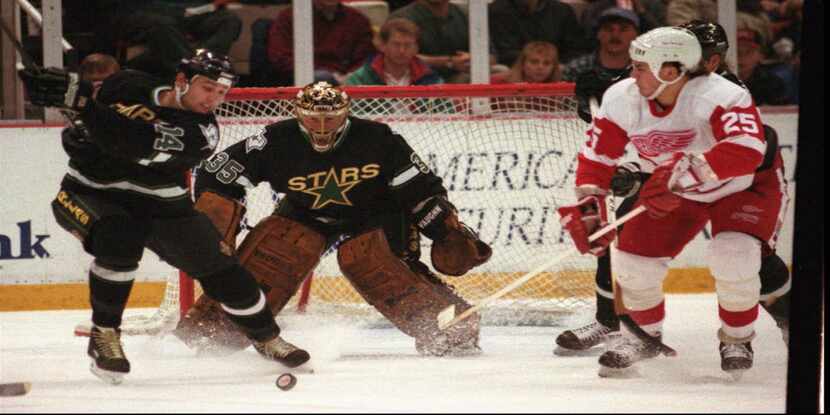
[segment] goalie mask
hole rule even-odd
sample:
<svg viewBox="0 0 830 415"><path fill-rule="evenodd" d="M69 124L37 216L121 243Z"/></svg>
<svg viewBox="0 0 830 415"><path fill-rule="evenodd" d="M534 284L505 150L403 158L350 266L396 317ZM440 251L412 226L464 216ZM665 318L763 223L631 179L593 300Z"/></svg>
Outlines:
<svg viewBox="0 0 830 415"><path fill-rule="evenodd" d="M630 45L629 51L632 61L645 62L660 84L656 91L646 99L654 99L661 94L666 87L679 81L687 73L696 69L701 60L702 55L701 46L693 32L683 28L673 27L660 27L637 37ZM665 63L677 63L680 67L680 74L674 81L666 81L660 77L660 70Z"/></svg>
<svg viewBox="0 0 830 415"><path fill-rule="evenodd" d="M299 91L295 100L295 113L301 130L315 150L319 152L327 152L336 146L345 134L349 124L348 118L350 106L350 98L346 93L326 82L317 82L306 86Z"/></svg>

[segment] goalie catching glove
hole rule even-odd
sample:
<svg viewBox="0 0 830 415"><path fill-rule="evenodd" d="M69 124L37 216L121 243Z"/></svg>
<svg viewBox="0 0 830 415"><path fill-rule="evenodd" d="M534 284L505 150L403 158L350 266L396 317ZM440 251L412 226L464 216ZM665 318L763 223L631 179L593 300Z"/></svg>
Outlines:
<svg viewBox="0 0 830 415"><path fill-rule="evenodd" d="M69 72L63 69L51 67L46 69L34 68L27 68L19 71L18 73L25 86L28 97L32 104L44 107L55 107L75 111L81 111L89 102L93 93L93 87L91 83L80 79L80 75L75 72Z"/></svg>
<svg viewBox="0 0 830 415"><path fill-rule="evenodd" d="M454 206L442 196L437 196L429 199L417 207L414 215L416 225L423 234L433 240L431 252L431 261L434 268L442 274L453 276L462 276L471 269L488 261L492 255L492 250L490 246L479 239L478 235L467 226L458 220L457 212Z"/></svg>
<svg viewBox="0 0 830 415"><path fill-rule="evenodd" d="M574 205L564 206L557 209L561 218L560 223L563 228L568 231L578 251L583 254L588 253L597 256L602 256L616 236L616 230L612 230L594 241L589 243L589 236L607 224L607 216L603 196L586 196Z"/></svg>

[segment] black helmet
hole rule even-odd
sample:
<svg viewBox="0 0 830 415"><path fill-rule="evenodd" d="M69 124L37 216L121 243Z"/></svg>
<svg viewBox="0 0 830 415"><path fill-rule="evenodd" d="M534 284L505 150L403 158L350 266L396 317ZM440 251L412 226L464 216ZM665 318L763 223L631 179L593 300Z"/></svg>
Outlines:
<svg viewBox="0 0 830 415"><path fill-rule="evenodd" d="M704 60L715 54L725 54L729 47L727 35L724 29L720 24L698 20L693 20L678 26L693 32L701 45Z"/></svg>
<svg viewBox="0 0 830 415"><path fill-rule="evenodd" d="M232 88L238 80L238 76L234 71L228 57L223 55L217 54L205 49L199 49L193 57L189 58L183 58L179 64L178 71L184 73L189 82L194 76L201 75Z"/></svg>

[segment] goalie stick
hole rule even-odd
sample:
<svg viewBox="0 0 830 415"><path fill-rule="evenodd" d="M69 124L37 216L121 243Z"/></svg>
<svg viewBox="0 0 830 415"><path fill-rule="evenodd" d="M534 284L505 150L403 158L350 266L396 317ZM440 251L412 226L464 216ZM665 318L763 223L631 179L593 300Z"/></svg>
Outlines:
<svg viewBox="0 0 830 415"><path fill-rule="evenodd" d="M443 330L465 319L491 302L503 296L517 288L547 269L570 256L578 253L577 247L573 246L553 257L522 276L495 293L483 299L473 306L456 316L455 313L455 306L451 305L443 310L437 315L438 327ZM593 234L588 238L589 242L593 242L601 237L629 220L645 211L645 206L640 206L613 222L607 225Z"/></svg>

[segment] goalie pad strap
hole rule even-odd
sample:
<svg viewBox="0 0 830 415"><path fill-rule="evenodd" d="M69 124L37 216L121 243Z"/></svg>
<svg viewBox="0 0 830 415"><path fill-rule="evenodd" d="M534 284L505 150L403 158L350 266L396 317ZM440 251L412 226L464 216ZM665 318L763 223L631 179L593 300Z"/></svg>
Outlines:
<svg viewBox="0 0 830 415"><path fill-rule="evenodd" d="M239 203L233 200L224 197L212 192L203 192L195 204L195 209L203 213L208 217L219 232L224 242L230 247L236 247L235 239L239 230L239 224L244 213L245 208Z"/></svg>
<svg viewBox="0 0 830 415"><path fill-rule="evenodd" d="M437 324L437 314L445 308L454 304L459 313L469 308L469 304L455 293L437 277L430 275L427 268L416 270L393 254L382 230L378 229L360 235L343 243L338 250L338 262L343 273L363 298L406 334L423 341L432 342L445 335L450 345L464 344L472 339L477 342L479 329L479 318L477 314L441 332Z"/></svg>

